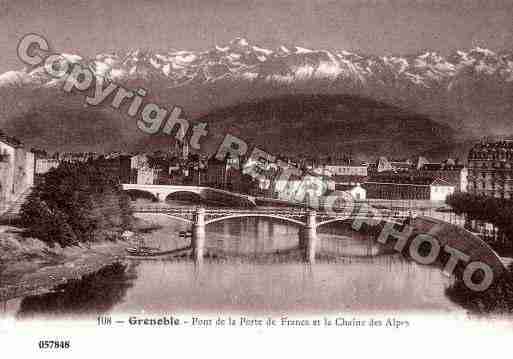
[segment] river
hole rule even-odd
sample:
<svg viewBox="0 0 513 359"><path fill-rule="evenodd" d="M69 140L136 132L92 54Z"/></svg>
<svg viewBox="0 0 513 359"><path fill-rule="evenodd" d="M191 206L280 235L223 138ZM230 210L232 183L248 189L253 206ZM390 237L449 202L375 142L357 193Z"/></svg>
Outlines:
<svg viewBox="0 0 513 359"><path fill-rule="evenodd" d="M298 243L298 227L293 224L265 218L238 218L207 225L207 257L202 265L197 265L185 258L170 260L129 260L126 267L113 269L77 285L62 287L56 292L12 300L4 304L4 311L21 318L130 313L233 312L263 314L292 313L315 313L395 311L440 313L464 310L446 296L445 289L453 282L438 269L413 263L397 254L384 252L377 244L341 225L330 225L318 234L320 259L312 266L294 258L294 249ZM183 247L189 241L177 235L179 231L189 229L187 224L158 214L139 214L140 218L158 224L162 227L145 235L145 244L159 247L163 250Z"/></svg>

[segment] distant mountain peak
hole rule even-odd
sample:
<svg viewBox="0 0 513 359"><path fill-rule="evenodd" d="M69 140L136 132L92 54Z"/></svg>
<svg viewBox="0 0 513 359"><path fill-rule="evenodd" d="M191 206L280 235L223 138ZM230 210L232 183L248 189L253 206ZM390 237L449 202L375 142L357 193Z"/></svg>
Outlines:
<svg viewBox="0 0 513 359"><path fill-rule="evenodd" d="M458 50L446 58L435 51L427 50L416 55L400 56L387 55L381 56L360 54L342 49L333 52L308 48L300 46L288 46L282 45L274 49L269 49L252 43L243 37L236 37L226 44L216 45L213 51L198 51L176 50L160 53L145 49L133 49L123 53L109 53L99 54L90 59L73 54L63 54L69 61L86 63L99 74L117 79L140 77L159 78L170 81L170 86L178 86L190 83L190 80L203 78L210 82L220 79L230 78L245 81L256 78L275 82L281 79L289 84L298 81L325 79L326 70L333 81L358 79L358 83L389 83L392 78L405 84L431 88L439 86L450 88L450 82L460 74L477 73L496 77L494 81L504 81L509 82L513 80L513 56L506 54L499 55L493 51L480 47L475 47L467 51ZM35 83L40 83L42 79L39 73ZM314 70L305 74L306 66ZM26 80L30 82L30 75Z"/></svg>
<svg viewBox="0 0 513 359"><path fill-rule="evenodd" d="M70 62L83 64L96 73L120 84L136 81L137 86L143 86L166 103L177 98L192 111L202 112L248 99L267 97L276 94L305 93L327 93L360 95L427 114L459 128L468 128L475 133L507 130L511 133L513 106L511 95L513 91L513 53L497 52L481 47L457 50L446 56L428 49L408 55L370 55L343 49L321 49L288 43L270 48L242 37L238 37L201 51L171 48L167 51L155 51L151 49L136 49L99 54L89 57L69 53L63 54ZM58 88L63 82L48 75L43 67L8 71L0 76L0 96L8 92L13 97L25 90L39 89L43 92ZM11 111L19 111L28 100L15 98L0 104L0 117L8 117Z"/></svg>

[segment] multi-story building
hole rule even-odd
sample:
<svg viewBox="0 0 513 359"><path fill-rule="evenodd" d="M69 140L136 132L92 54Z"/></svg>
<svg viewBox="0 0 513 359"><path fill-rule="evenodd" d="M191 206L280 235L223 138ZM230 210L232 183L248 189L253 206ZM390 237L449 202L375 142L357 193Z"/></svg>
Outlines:
<svg viewBox="0 0 513 359"><path fill-rule="evenodd" d="M312 168L313 173L322 176L329 177L335 184L342 185L354 185L365 182L369 173L368 169L368 165L353 161L348 156L342 156L344 157L333 158L320 162L317 166Z"/></svg>
<svg viewBox="0 0 513 359"><path fill-rule="evenodd" d="M206 161L202 167L195 170L195 175L192 176L193 184L206 186L224 189L241 193L249 193L260 184L258 181L253 181L249 175L243 173L239 165L239 159L235 160L231 158L227 158L223 160L219 160L214 157L212 157Z"/></svg>
<svg viewBox="0 0 513 359"><path fill-rule="evenodd" d="M497 142L482 142L476 145L469 151L468 160L468 191L471 193L501 198L509 199L513 198L513 141L499 141Z"/></svg>
<svg viewBox="0 0 513 359"><path fill-rule="evenodd" d="M330 177L333 176L352 176L365 177L368 175L367 166L365 165L351 165L348 164L344 165L326 165L315 168L314 172L321 175L325 175Z"/></svg>
<svg viewBox="0 0 513 359"><path fill-rule="evenodd" d="M148 155L144 154L137 154L132 156L130 160L130 183L143 184L157 184L158 182L159 172L149 166L149 159Z"/></svg>
<svg viewBox="0 0 513 359"><path fill-rule="evenodd" d="M402 160L395 160L389 161L385 156L381 156L376 162L368 165L368 175L372 177L373 176L383 173L400 173L410 171L414 166L412 161L408 159Z"/></svg>
<svg viewBox="0 0 513 359"><path fill-rule="evenodd" d="M130 183L131 178L133 178L131 167L131 156L126 154L110 154L105 156L101 156L95 159L92 163L97 167L104 173L109 175L117 179L121 183Z"/></svg>
<svg viewBox="0 0 513 359"><path fill-rule="evenodd" d="M159 180L161 177L162 170L158 168L153 168L147 167L149 168L141 168L136 171L135 182L133 176L131 177L131 181L136 183L139 184L148 184L152 185L155 184L159 184Z"/></svg>
<svg viewBox="0 0 513 359"><path fill-rule="evenodd" d="M410 183L411 179L418 178L422 180L431 179L432 182L437 179L445 181L454 187L454 191L459 192L466 192L468 185L468 168L456 161L450 159L440 162L431 162L420 156L415 165L410 166L409 161L402 162L404 169L395 168L383 158L380 158L379 164L369 167L369 177L368 182L377 182L374 177L382 177L384 176L393 177L395 181L406 183Z"/></svg>
<svg viewBox="0 0 513 359"><path fill-rule="evenodd" d="M372 199L401 200L419 200L444 201L447 196L455 192L455 185L439 178L421 177L389 176L384 175L380 176L375 176L362 185L367 191L367 198Z"/></svg>
<svg viewBox="0 0 513 359"><path fill-rule="evenodd" d="M415 176L437 178L445 181L454 185L457 192L467 192L468 184L468 169L463 165L448 160L442 163L427 163L423 165L418 169L411 170L409 173Z"/></svg>
<svg viewBox="0 0 513 359"><path fill-rule="evenodd" d="M60 160L56 158L41 158L37 157L36 160L35 174L38 176L46 174L49 171L54 168L58 167L60 163Z"/></svg>
<svg viewBox="0 0 513 359"><path fill-rule="evenodd" d="M5 209L10 203L14 201L34 183L34 174L35 160L34 155L31 151L27 151L24 146L20 141L13 137L8 136L0 131L0 210Z"/></svg>

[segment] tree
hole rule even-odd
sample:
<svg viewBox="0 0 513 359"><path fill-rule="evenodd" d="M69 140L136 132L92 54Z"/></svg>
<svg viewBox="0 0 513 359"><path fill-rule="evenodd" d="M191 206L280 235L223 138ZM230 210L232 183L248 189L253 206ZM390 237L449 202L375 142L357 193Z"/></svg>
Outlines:
<svg viewBox="0 0 513 359"><path fill-rule="evenodd" d="M122 190L114 177L103 172L94 160L79 164L71 164L65 163L47 173L43 181L36 186L21 210L22 220L31 234L50 244L58 243L64 246L72 245L81 242L88 242L105 239L110 239L130 227L132 219L128 197Z"/></svg>

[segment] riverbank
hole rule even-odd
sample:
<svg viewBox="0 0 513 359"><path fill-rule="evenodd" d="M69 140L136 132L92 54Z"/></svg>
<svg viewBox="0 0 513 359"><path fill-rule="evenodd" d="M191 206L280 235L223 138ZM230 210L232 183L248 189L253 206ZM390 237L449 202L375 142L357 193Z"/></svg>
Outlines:
<svg viewBox="0 0 513 359"><path fill-rule="evenodd" d="M15 227L4 226L0 228L0 300L6 300L22 296L38 294L47 292L57 285L63 284L72 279L80 279L86 275L96 272L106 266L123 261L129 241L101 242L86 246L82 245L63 248L59 246L50 247L41 241L33 238L23 238L21 229Z"/></svg>
<svg viewBox="0 0 513 359"><path fill-rule="evenodd" d="M63 248L57 244L52 247L35 238L23 236L24 228L5 225L0 225L0 302L17 297L44 293L49 291L56 286L63 284L73 279L80 279L88 275L95 273L108 266L118 263L123 263L126 258L126 248L132 246L138 235L159 228L157 225L135 218L133 225L134 229L137 233L127 232L125 236L115 241L104 241L67 247Z"/></svg>

